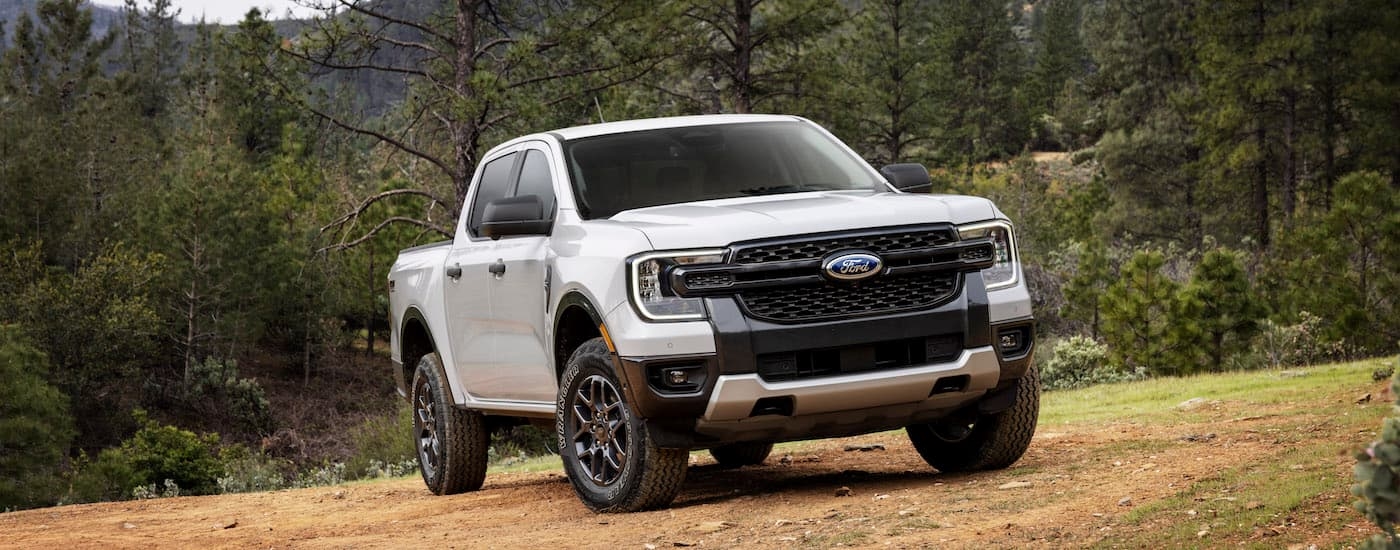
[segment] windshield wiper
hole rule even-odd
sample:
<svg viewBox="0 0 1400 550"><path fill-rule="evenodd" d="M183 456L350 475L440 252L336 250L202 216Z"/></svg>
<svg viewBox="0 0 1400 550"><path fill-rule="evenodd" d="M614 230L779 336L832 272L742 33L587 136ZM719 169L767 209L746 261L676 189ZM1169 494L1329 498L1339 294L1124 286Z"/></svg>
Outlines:
<svg viewBox="0 0 1400 550"><path fill-rule="evenodd" d="M811 184L809 185L784 185L760 187L749 188L740 190L740 192L746 195L762 195L812 191L823 191L843 189L843 187L820 184Z"/></svg>

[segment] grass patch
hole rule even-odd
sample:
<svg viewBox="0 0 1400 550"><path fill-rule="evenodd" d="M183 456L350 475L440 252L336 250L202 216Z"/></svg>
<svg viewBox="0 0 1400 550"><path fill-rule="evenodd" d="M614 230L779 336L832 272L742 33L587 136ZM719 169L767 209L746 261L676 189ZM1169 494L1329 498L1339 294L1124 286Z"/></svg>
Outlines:
<svg viewBox="0 0 1400 550"><path fill-rule="evenodd" d="M559 455L546 455L521 459L513 458L490 465L488 469L488 474L505 473L527 473L551 471L562 471L562 466Z"/></svg>
<svg viewBox="0 0 1400 550"><path fill-rule="evenodd" d="M1167 540L1180 541L1197 540L1200 531L1210 531L1206 536L1228 538L1234 540L1251 538L1258 531L1281 523L1292 513L1322 495L1339 492L1352 480L1339 478L1334 467L1337 450L1331 443L1317 446L1285 449L1272 461L1240 465L1198 482L1170 497L1140 506L1122 517L1122 522L1135 528L1124 530L1124 538L1113 538L1103 541L1103 546L1120 547L1144 547L1156 541Z"/></svg>
<svg viewBox="0 0 1400 550"><path fill-rule="evenodd" d="M1098 423L1122 421L1157 423L1176 421L1200 422L1218 420L1208 406L1186 411L1178 409L1178 405L1191 399L1260 405L1260 413L1285 414L1296 412L1315 413L1316 409L1297 410L1289 407L1266 407L1262 405L1289 405L1299 402L1314 402L1323 394L1346 395L1369 385L1371 371L1384 364L1385 360L1369 360L1360 362L1283 370L1269 370L1240 373L1206 374L1181 378L1161 378L1065 391L1049 392L1042 396L1041 425L1048 427L1073 423Z"/></svg>

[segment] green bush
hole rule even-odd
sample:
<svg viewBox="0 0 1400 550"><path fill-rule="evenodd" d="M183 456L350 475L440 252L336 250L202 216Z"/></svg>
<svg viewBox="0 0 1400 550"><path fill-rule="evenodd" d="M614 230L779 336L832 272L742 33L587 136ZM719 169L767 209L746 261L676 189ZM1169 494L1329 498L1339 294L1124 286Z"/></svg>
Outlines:
<svg viewBox="0 0 1400 550"><path fill-rule="evenodd" d="M356 450L346 464L346 471L351 478L379 477L396 477L402 469L401 465L407 462L416 467L416 453L412 431L411 408L405 403L400 403L393 413L370 417L350 431L350 439Z"/></svg>
<svg viewBox="0 0 1400 550"><path fill-rule="evenodd" d="M200 435L173 426L161 425L147 418L143 410L135 413L136 419L143 427L118 447L103 449L94 461L81 460L73 480L72 497L77 501L86 502L144 496L165 496L173 494L203 495L218 492L218 478L224 475L223 464L215 454L219 439L217 434Z"/></svg>
<svg viewBox="0 0 1400 550"><path fill-rule="evenodd" d="M488 454L491 462L515 460L557 454L557 440L553 432L544 430L530 425L512 427L492 433L491 444Z"/></svg>
<svg viewBox="0 0 1400 550"><path fill-rule="evenodd" d="M1351 493L1360 499L1354 503L1355 508L1382 529L1383 534L1375 535L1361 544L1360 548L1395 548L1400 545L1400 537L1397 537L1396 526L1400 521L1400 415L1400 378L1391 377L1390 392L1397 400L1390 416L1383 421L1380 437L1356 455L1357 463L1354 472L1357 483L1352 486Z"/></svg>
<svg viewBox="0 0 1400 550"><path fill-rule="evenodd" d="M265 435L271 432L273 423L270 404L262 387L254 379L240 378L236 361L209 357L191 364L189 392L186 399L197 409L208 415L217 414L230 416L241 429Z"/></svg>
<svg viewBox="0 0 1400 550"><path fill-rule="evenodd" d="M1041 375L1042 383L1046 389L1055 390L1080 388L1098 384L1138 380L1145 377L1145 371L1140 369L1130 372L1117 369L1108 363L1108 352L1105 346L1088 337L1076 335L1066 340L1059 341L1053 346L1051 354L1041 365Z"/></svg>
<svg viewBox="0 0 1400 550"><path fill-rule="evenodd" d="M0 510L52 505L59 495L57 471L64 462L74 433L73 420L69 413L67 397L43 380L49 369L47 357L28 342L16 326L0 324Z"/></svg>
<svg viewBox="0 0 1400 550"><path fill-rule="evenodd" d="M1347 356L1344 344L1340 341L1327 338L1322 318L1307 311L1299 313L1299 321L1291 325L1282 325L1270 320L1264 321L1260 332L1254 341L1254 348L1268 365L1275 368L1310 365L1330 361L1343 359Z"/></svg>
<svg viewBox="0 0 1400 550"><path fill-rule="evenodd" d="M288 472L292 470L292 464L286 460L269 457L260 453L254 453L242 445L232 445L221 450L220 455L224 474L217 479L218 492L224 494L279 490L288 487Z"/></svg>

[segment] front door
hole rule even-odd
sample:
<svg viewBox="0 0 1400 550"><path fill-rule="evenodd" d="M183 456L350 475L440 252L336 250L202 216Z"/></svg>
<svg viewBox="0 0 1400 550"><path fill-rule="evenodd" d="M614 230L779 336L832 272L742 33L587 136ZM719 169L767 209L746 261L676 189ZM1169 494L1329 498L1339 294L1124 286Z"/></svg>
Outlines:
<svg viewBox="0 0 1400 550"><path fill-rule="evenodd" d="M557 382L549 351L552 338L552 314L549 310L549 236L528 235L504 237L494 242L498 273L489 282L496 354L490 367L493 395L512 400L550 402L555 401ZM531 143L523 148L511 196L537 195L544 205L543 214L552 221L556 209L554 182L559 181L543 143Z"/></svg>
<svg viewBox="0 0 1400 550"><path fill-rule="evenodd" d="M474 197L472 210L462 213L468 220L459 229L445 264L444 298L451 353L451 368L467 393L477 397L485 397L498 391L489 376L497 351L490 291L494 276L489 270L496 259L496 241L475 235L485 203L505 196L510 192L517 154L512 152L487 161L472 193Z"/></svg>

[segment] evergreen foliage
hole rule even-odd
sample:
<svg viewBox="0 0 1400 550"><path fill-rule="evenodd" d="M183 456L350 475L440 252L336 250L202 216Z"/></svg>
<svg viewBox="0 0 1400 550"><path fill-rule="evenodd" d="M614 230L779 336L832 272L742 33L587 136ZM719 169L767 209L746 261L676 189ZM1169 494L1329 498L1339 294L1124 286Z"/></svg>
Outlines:
<svg viewBox="0 0 1400 550"><path fill-rule="evenodd" d="M1181 299L1194 314L1188 318L1179 319L1180 323L1194 323L1199 331L1200 340L1186 345L1197 352L1197 362L1206 370L1218 372L1226 368L1230 359L1247 352L1252 339L1259 329L1259 322L1267 315L1263 305L1257 297L1244 269L1243 259L1240 254L1224 249L1213 249L1205 254L1195 268L1190 281L1182 291Z"/></svg>
<svg viewBox="0 0 1400 550"><path fill-rule="evenodd" d="M0 511L55 504L59 477L74 430L66 396L46 381L49 368L46 356L25 340L17 326L0 325Z"/></svg>
<svg viewBox="0 0 1400 550"><path fill-rule="evenodd" d="M1400 329L1400 4L1389 0L1258 2L1171 0L1039 0L1032 2L872 0L856 3L803 0L354 3L298 23L273 22L255 9L234 26L182 25L171 0L132 0L105 15L81 0L40 0L0 25L0 341L5 360L48 365L5 378L0 436L19 438L34 426L52 426L42 442L0 454L0 507L50 504L63 495L45 480L66 472L78 500L211 491L215 469L199 461L215 443L179 429L218 430L222 441L256 445L262 437L303 441L302 406L277 408L276 390L315 392L332 382L320 375L350 353L378 357L388 315L384 276L398 249L450 236L477 160L488 146L521 133L608 119L722 112L786 112L807 116L829 127L872 163L924 162L940 189L991 197L1013 221L1043 343L1047 384L1073 385L1139 376L1310 363L1393 351ZM352 456L303 456L291 451L228 451L227 491L397 471L393 422L380 418L355 431L359 454L348 473L329 465L298 480L292 469ZM135 423L124 413L140 405L171 426ZM533 432L518 429L500 443L534 449ZM135 454L203 464L168 469Z"/></svg>
<svg viewBox="0 0 1400 550"><path fill-rule="evenodd" d="M1184 375L1197 369L1185 358L1195 335L1196 327L1179 322L1185 306L1178 296L1179 284L1162 273L1165 262L1163 251L1147 250L1136 253L1123 267L1120 278L1108 287L1102 299L1103 337L1109 348L1109 357L1115 368L1125 371L1143 369L1154 375Z"/></svg>

